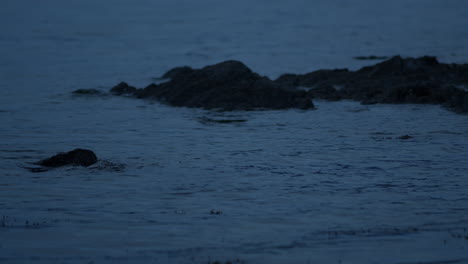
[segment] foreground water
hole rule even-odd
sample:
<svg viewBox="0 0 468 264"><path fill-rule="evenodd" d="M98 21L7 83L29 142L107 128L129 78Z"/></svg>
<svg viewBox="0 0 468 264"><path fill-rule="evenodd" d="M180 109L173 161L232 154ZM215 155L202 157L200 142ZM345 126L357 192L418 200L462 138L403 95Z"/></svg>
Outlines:
<svg viewBox="0 0 468 264"><path fill-rule="evenodd" d="M370 62L352 60L357 55L435 55L447 62L467 62L468 39L464 28L467 3L460 1L395 1L388 3L373 1L316 1L313 5L304 1L215 4L220 1L155 3L141 0L130 5L124 1L114 1L106 5L84 0L74 4L48 0L40 5L32 1L7 1L1 11L0 55L4 63L0 64L0 139L0 261L7 263L203 263L218 261L254 263L468 263L468 163L468 117L449 112L437 106L415 105L385 105L363 106L353 102L316 102L317 110L221 112L169 107L153 102L107 96L98 97L72 96L70 91L80 88L107 89L123 79L142 86L171 67L186 64L197 67L231 58L243 60L256 71L274 77L283 72L305 72L324 67L358 67ZM90 168L67 167L34 174L21 167L38 160L77 147L93 149L101 160ZM244 122L220 123L215 121L235 120ZM332 10L337 15L331 18L326 10ZM409 134L411 139L398 139Z"/></svg>

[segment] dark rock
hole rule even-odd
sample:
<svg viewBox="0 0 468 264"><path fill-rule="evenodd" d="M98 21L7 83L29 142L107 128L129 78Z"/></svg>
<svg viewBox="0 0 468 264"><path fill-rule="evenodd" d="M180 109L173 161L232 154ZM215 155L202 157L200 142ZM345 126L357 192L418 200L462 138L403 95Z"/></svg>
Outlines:
<svg viewBox="0 0 468 264"><path fill-rule="evenodd" d="M292 86L299 87L297 86L309 87L313 87L325 85L338 85L346 83L353 73L345 69L335 69L333 70L320 70L305 74L301 75L291 74L284 74L274 81L279 84Z"/></svg>
<svg viewBox="0 0 468 264"><path fill-rule="evenodd" d="M71 93L78 95L100 95L101 93L101 91L94 89L79 89L74 91Z"/></svg>
<svg viewBox="0 0 468 264"><path fill-rule="evenodd" d="M371 102L376 103L406 103L429 104L442 104L446 102L451 98L453 93L459 93L456 89L451 88L437 82L419 81L397 82L392 84L391 82L380 84L374 81L369 83L363 83L359 85L349 86L340 91L341 97L360 101L367 104Z"/></svg>
<svg viewBox="0 0 468 264"><path fill-rule="evenodd" d="M422 57L418 58L410 58L404 59L399 56L395 56L390 59L377 64L372 66L368 66L361 69L356 72L362 76L373 77L383 77L381 76L390 77L400 76L405 77L412 77L415 79L419 79L426 80L432 78L429 74L433 74L440 75L444 73L448 72L449 67L444 64L440 64L435 57L427 56Z"/></svg>
<svg viewBox="0 0 468 264"><path fill-rule="evenodd" d="M239 123L243 123L248 121L245 119L216 119L204 117L202 118L200 118L199 121L204 124L208 124L215 123L224 124Z"/></svg>
<svg viewBox="0 0 468 264"><path fill-rule="evenodd" d="M84 149L76 149L66 153L60 153L42 161L38 162L38 166L39 165L46 167L59 167L69 165L89 166L97 162L97 157L94 152Z"/></svg>
<svg viewBox="0 0 468 264"><path fill-rule="evenodd" d="M314 108L310 98L332 100L349 99L359 101L364 104L387 103L400 103L438 104L458 113L468 113L468 91L459 87L468 86L468 64L448 64L440 63L435 57L427 56L416 58L404 58L396 56L371 66L364 67L357 71L350 71L346 69L320 70L304 74L284 74L274 81L253 72L239 61L228 61L198 69L193 69L187 66L175 68L165 73L162 77L171 80L158 84L152 84L143 89L138 89L122 82L110 91L118 95L129 95L139 98L153 98L174 106L180 106L227 110L247 110L260 108L271 109L279 109L292 108L307 109ZM369 56L358 59L383 59L383 57Z"/></svg>
<svg viewBox="0 0 468 264"><path fill-rule="evenodd" d="M312 98L323 99L331 101L336 101L341 99L341 96L336 88L331 85L327 84L322 84L317 87L313 88L311 88L308 92L309 94Z"/></svg>
<svg viewBox="0 0 468 264"><path fill-rule="evenodd" d="M455 112L460 113L468 113L468 92L466 91L462 91L458 90L457 92L452 94L451 98L445 103L444 104L445 107Z"/></svg>
<svg viewBox="0 0 468 264"><path fill-rule="evenodd" d="M364 104L387 103L407 103L430 104L439 104L459 113L468 113L468 92L456 87L468 84L468 65L447 64L439 63L435 57L426 56L419 58L403 58L396 56L390 59L374 65L365 67L355 72L344 70L321 70L301 75L287 74L281 76L274 82L294 87L310 87L309 93L311 97L330 100L347 99L359 101Z"/></svg>
<svg viewBox="0 0 468 264"><path fill-rule="evenodd" d="M387 56L378 56L372 55L370 56L358 56L354 57L354 59L359 60L384 60L388 58Z"/></svg>
<svg viewBox="0 0 468 264"><path fill-rule="evenodd" d="M397 139L404 140L412 139L413 137L408 135L404 135L404 136L397 137Z"/></svg>
<svg viewBox="0 0 468 264"><path fill-rule="evenodd" d="M223 213L221 211L212 209L210 212L211 215L219 215Z"/></svg>
<svg viewBox="0 0 468 264"><path fill-rule="evenodd" d="M161 79L171 79L176 78L179 76L190 74L194 70L190 67L186 66L181 66L183 67L177 67L172 69L168 71L162 76L161 75Z"/></svg>
<svg viewBox="0 0 468 264"><path fill-rule="evenodd" d="M435 57L427 57L402 59L398 56L373 66L365 67L354 73L350 81L346 83L340 93L344 99L345 98L361 101L365 103L373 102L376 103L412 103L435 104L443 104L449 101L455 94L459 94L461 91L450 84L461 82L453 67L446 64L442 64L437 61Z"/></svg>
<svg viewBox="0 0 468 264"><path fill-rule="evenodd" d="M180 106L210 109L235 110L248 110L261 108L270 109L283 109L290 108L309 109L314 107L310 97L307 92L289 88L284 85L278 84L253 72L241 62L235 61L226 61L221 63L209 66L196 70L185 70L181 71L177 70L178 74L168 74L173 77L167 82L159 84L152 84L143 89L127 89L128 85L119 84L110 91L119 94L123 94L116 92L123 90L139 98L153 98L174 106Z"/></svg>
<svg viewBox="0 0 468 264"><path fill-rule="evenodd" d="M110 90L110 92L116 95L133 95L137 90L137 88L130 86L126 83L125 82L121 82Z"/></svg>

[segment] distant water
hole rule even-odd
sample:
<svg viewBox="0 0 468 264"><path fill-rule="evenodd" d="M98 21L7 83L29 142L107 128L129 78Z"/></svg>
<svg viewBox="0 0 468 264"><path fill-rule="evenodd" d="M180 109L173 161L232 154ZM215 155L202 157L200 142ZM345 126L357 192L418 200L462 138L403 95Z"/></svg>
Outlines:
<svg viewBox="0 0 468 264"><path fill-rule="evenodd" d="M248 1L182 0L164 1L134 0L94 1L20 0L2 2L0 13L0 207L0 263L212 263L216 261L241 263L468 263L468 117L427 105L381 105L363 106L355 102L315 102L317 110L218 112L165 106L155 102L108 96L71 96L74 89L91 88L105 91L122 80L143 87L172 67L183 65L200 67L228 59L242 60L255 71L273 78L284 72L302 73L322 68L356 68L376 62L353 60L355 56L434 55L444 62L468 63L468 2L456 0L341 1L337 0ZM21 166L77 147L93 149L101 160L90 168L67 167L33 174ZM244 122L220 123L215 120L245 120ZM411 139L398 139L409 134Z"/></svg>

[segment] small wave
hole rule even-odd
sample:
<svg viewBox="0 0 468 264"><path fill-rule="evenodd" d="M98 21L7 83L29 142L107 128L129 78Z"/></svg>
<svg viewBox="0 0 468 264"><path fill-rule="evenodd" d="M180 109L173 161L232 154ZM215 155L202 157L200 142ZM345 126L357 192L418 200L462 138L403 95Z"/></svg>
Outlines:
<svg viewBox="0 0 468 264"><path fill-rule="evenodd" d="M126 167L125 164L120 163L116 163L104 160L101 160L96 164L89 168L95 170L109 171L116 172L120 172L124 171Z"/></svg>

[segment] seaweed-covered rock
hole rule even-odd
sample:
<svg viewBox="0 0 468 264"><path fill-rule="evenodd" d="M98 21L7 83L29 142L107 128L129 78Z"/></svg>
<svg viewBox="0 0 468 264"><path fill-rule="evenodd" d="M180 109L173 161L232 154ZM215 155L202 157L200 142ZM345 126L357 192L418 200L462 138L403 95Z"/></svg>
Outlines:
<svg viewBox="0 0 468 264"><path fill-rule="evenodd" d="M112 88L111 92L118 94L124 94L123 91L127 94L132 94L139 98L154 98L174 106L179 106L203 108L207 109L240 110L247 110L260 108L273 109L281 109L290 108L309 109L314 107L310 97L307 92L289 88L286 86L274 82L253 72L241 62L237 61L226 61L218 64L207 66L201 69L190 70L188 69L178 70L166 75L172 78L168 81L160 84L152 84L143 89L133 89L124 83Z"/></svg>
<svg viewBox="0 0 468 264"><path fill-rule="evenodd" d="M42 161L38 162L38 166L39 165L46 167L59 167L69 165L75 165L87 167L97 162L97 157L93 151L84 149L76 149L69 152L64 153L60 153Z"/></svg>

